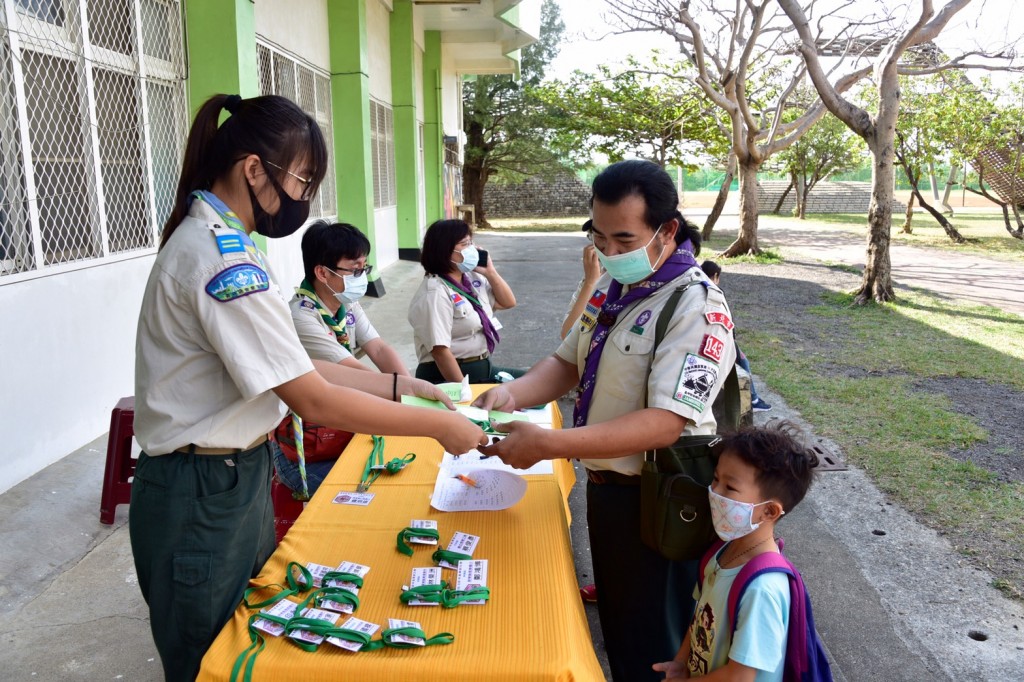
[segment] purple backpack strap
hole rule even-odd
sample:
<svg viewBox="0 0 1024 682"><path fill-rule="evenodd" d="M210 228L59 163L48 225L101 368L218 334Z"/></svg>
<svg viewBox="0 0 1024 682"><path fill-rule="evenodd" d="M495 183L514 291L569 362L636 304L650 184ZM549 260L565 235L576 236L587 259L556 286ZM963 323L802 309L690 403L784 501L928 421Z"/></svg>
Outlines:
<svg viewBox="0 0 1024 682"><path fill-rule="evenodd" d="M787 648L784 666L784 682L801 679L808 667L807 657L807 630L806 611L807 597L801 576L792 563L781 554L767 552L754 557L743 566L730 588L727 611L730 617L731 629L730 635L734 633L737 626L740 601L750 583L761 574L772 572L786 573L789 579L791 601L787 634ZM779 542L780 551L783 545Z"/></svg>

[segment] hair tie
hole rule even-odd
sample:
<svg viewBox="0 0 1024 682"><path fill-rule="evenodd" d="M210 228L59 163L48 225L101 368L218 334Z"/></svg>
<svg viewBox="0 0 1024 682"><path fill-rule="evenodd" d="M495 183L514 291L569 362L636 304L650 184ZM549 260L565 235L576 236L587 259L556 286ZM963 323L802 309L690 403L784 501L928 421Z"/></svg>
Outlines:
<svg viewBox="0 0 1024 682"><path fill-rule="evenodd" d="M242 100L239 94L228 95L222 106L226 110L231 114L236 113Z"/></svg>

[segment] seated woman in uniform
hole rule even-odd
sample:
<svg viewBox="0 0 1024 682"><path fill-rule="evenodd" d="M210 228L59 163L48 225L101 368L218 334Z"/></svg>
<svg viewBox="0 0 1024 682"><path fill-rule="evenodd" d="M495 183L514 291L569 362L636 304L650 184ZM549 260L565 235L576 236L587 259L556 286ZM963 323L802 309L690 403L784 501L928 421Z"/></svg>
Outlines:
<svg viewBox="0 0 1024 682"><path fill-rule="evenodd" d="M307 228L301 243L305 277L290 303L291 315L300 341L309 357L361 370L374 371L353 356L361 348L380 372L405 376L410 374L396 351L381 338L358 302L367 290L367 278L373 267L365 265L371 246L365 235L351 224L317 221ZM353 434L304 421L303 429L306 434L304 454L308 494L312 497ZM275 432L274 466L279 479L293 491L303 492L291 415L284 419Z"/></svg>
<svg viewBox="0 0 1024 682"><path fill-rule="evenodd" d="M439 220L430 226L425 235L421 258L426 275L410 303L408 320L413 328L418 363L415 376L434 383L461 382L468 375L470 383L491 383L499 372L505 372L520 377L524 371L494 366L490 357L500 339L498 331L502 328L493 311L513 308L517 302L510 287L498 273L491 258L481 264L480 253L473 244L472 232L468 224L461 220Z"/></svg>

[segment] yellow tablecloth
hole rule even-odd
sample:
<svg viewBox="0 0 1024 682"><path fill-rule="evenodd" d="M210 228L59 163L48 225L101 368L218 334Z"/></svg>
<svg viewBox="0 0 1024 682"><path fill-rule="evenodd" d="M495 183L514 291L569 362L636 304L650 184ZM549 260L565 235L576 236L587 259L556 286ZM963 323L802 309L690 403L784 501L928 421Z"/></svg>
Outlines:
<svg viewBox="0 0 1024 682"><path fill-rule="evenodd" d="M270 638L255 664L253 680L446 680L504 680L520 682L532 680L603 680L603 674L595 656L576 581L565 500L575 479L570 462L555 461L555 475L529 476L526 496L511 509L494 512L438 513L429 504L443 449L431 439L387 437L385 461L414 451L417 460L397 475L382 474L369 490L377 495L367 508L331 503L338 491L355 489L372 446L371 437L357 434L253 584L266 585L283 581L288 561L336 566L346 560L369 566L355 616L387 628L388 617L419 621L428 636L447 631L456 636L452 645L402 650L389 648L371 652L350 653L325 643L315 652L305 652L283 637ZM481 537L473 558L488 559L490 602L484 606L461 605L455 608L404 606L399 599L402 585L408 584L413 567L431 566L432 546L415 546L411 559L396 550L396 535L414 519L437 519L443 548L457 530ZM240 605L203 660L199 680L228 680L236 658L250 643L246 622L253 611ZM445 570L445 578L454 583L454 572ZM557 406L552 406L556 421L560 421Z"/></svg>

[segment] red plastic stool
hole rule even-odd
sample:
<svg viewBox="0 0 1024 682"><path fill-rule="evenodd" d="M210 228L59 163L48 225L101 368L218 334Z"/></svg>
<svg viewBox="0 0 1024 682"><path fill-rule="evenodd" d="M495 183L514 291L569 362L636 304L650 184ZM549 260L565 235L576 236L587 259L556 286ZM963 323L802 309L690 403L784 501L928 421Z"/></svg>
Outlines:
<svg viewBox="0 0 1024 682"><path fill-rule="evenodd" d="M114 523L116 508L119 504L129 504L131 494L131 480L135 471L137 460L132 457L132 441L134 434L133 424L134 418L134 396L120 399L112 411L107 448L107 453L101 500L100 519L101 523L109 525Z"/></svg>
<svg viewBox="0 0 1024 682"><path fill-rule="evenodd" d="M291 489L281 482L275 475L272 481L271 493L275 516L275 532L276 542L280 543L292 525L304 509L304 503L294 498Z"/></svg>

